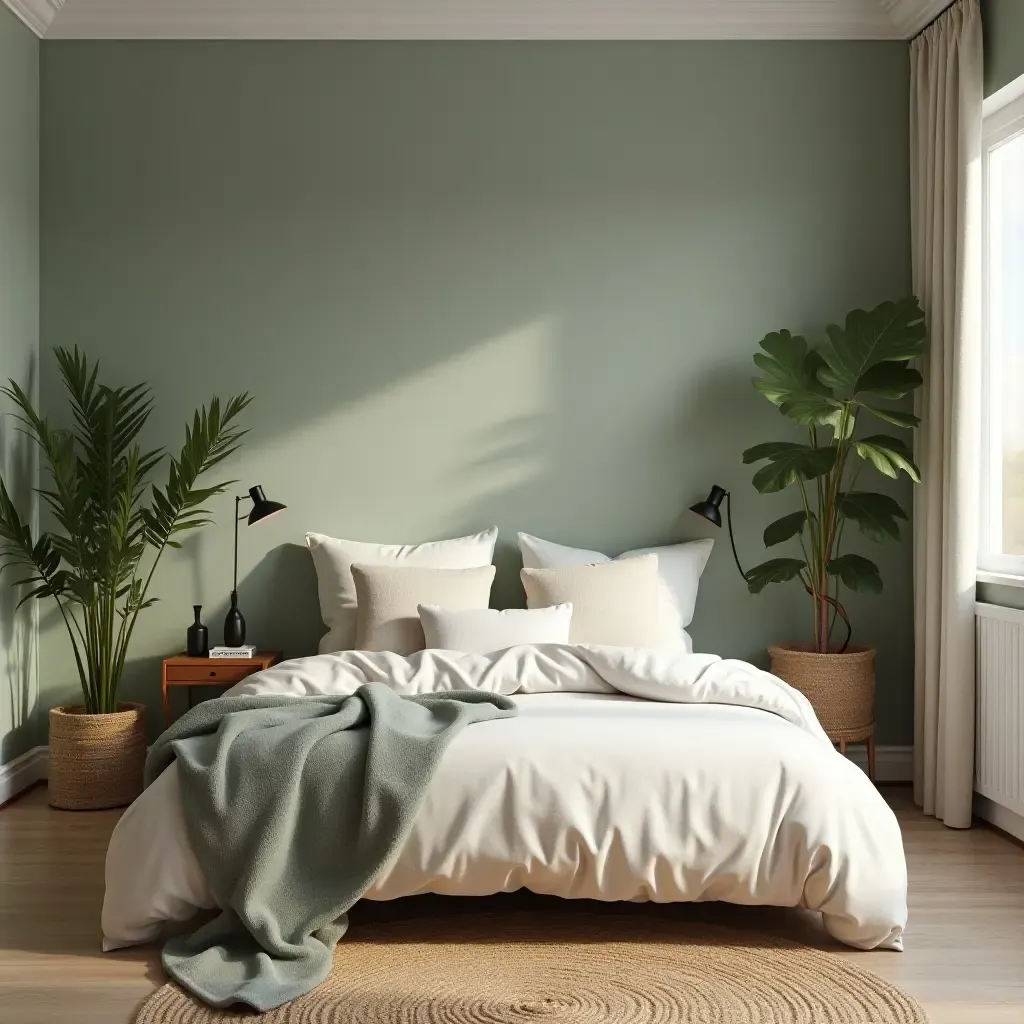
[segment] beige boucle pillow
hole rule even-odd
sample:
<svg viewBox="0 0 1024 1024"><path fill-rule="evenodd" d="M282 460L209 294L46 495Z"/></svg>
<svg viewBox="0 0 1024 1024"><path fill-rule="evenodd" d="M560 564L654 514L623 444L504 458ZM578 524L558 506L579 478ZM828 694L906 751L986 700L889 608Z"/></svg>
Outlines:
<svg viewBox="0 0 1024 1024"><path fill-rule="evenodd" d="M570 643L639 647L660 647L666 637L659 618L659 576L657 555L649 555L598 564L550 569L522 569L521 574L529 609L569 603L573 606L570 634Z"/></svg>
<svg viewBox="0 0 1024 1024"><path fill-rule="evenodd" d="M352 568L357 600L356 649L370 651L389 651L406 656L424 649L425 641L417 607L422 604L436 605L455 610L487 609L495 570L493 565L462 569L438 569L422 567L354 564Z"/></svg>

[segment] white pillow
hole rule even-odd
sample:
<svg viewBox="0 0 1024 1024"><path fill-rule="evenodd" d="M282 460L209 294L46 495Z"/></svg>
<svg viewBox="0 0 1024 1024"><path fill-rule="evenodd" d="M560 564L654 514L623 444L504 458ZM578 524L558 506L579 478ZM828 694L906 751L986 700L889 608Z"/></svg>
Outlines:
<svg viewBox="0 0 1024 1024"><path fill-rule="evenodd" d="M692 652L692 642L686 630L693 618L700 577L710 556L714 541L709 538L680 544L627 551L614 560L628 559L647 554L657 554L660 582L659 617L664 633L663 646L681 646ZM518 541L525 568L552 568L605 563L613 560L605 553L561 545L519 532Z"/></svg>
<svg viewBox="0 0 1024 1024"><path fill-rule="evenodd" d="M665 633L659 620L659 580L657 555L648 555L603 563L552 569L522 569L521 574L529 609L571 603L573 607L570 635L570 643L650 648L665 646Z"/></svg>
<svg viewBox="0 0 1024 1024"><path fill-rule="evenodd" d="M317 576L322 620L330 632L322 638L319 648L321 654L354 648L357 607L356 592L351 570L352 564L399 564L435 568L474 568L491 564L498 531L495 527L475 535L449 540L413 545L386 545L338 539L315 533L306 533L306 542L312 557Z"/></svg>
<svg viewBox="0 0 1024 1024"><path fill-rule="evenodd" d="M358 649L366 651L388 651L407 656L425 648L424 635L418 612L420 603L437 601L455 609L487 609L495 570L493 565L463 569L443 569L409 566L355 564L352 568L358 600L356 643Z"/></svg>
<svg viewBox="0 0 1024 1024"><path fill-rule="evenodd" d="M562 604L545 608L495 610L491 609L457 610L428 605L420 605L418 610L427 649L439 649L484 654L522 645L569 644L572 604Z"/></svg>

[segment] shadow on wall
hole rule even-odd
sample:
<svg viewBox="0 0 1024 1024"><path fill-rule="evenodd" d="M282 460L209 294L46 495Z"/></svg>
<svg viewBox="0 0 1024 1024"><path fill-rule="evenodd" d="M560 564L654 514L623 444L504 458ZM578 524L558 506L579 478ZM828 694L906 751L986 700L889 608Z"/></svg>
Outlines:
<svg viewBox="0 0 1024 1024"><path fill-rule="evenodd" d="M27 587L17 587L10 585L29 573L19 567L12 567L0 574L0 681L6 691L3 695L5 706L0 714L0 764L6 763L36 744L35 720L38 700L36 675L37 655L37 602L33 598L18 606L31 589ZM35 451L30 440L15 427L15 417L0 415L0 468L9 493L22 516L32 521L30 510L35 506ZM36 363L33 358L28 378L21 382L31 395L35 390Z"/></svg>

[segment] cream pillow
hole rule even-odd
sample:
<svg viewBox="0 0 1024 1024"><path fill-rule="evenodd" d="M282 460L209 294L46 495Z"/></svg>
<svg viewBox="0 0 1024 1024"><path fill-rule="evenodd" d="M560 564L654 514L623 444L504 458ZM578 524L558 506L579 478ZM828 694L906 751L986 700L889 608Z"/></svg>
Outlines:
<svg viewBox="0 0 1024 1024"><path fill-rule="evenodd" d="M657 555L648 555L598 564L551 569L523 569L521 575L529 609L569 603L573 608L569 642L576 643L636 647L660 647L665 645L665 633L659 618L659 576Z"/></svg>
<svg viewBox="0 0 1024 1024"><path fill-rule="evenodd" d="M710 538L664 546L632 550L617 556L615 560L623 560L649 554L657 554L660 580L659 615L664 633L664 646L669 647L682 647L692 652L692 644L687 628L693 619L700 578L709 558L714 542ZM602 552L565 546L520 532L517 539L525 568L559 568L608 562L613 560Z"/></svg>
<svg viewBox="0 0 1024 1024"><path fill-rule="evenodd" d="M412 565L425 567L457 569L485 566L491 564L498 531L496 527L477 534L456 539L412 545L380 544L346 540L315 533L306 533L306 541L316 570L322 619L329 632L321 640L319 650L321 654L354 648L355 643L357 608L356 592L351 569L353 563L369 565L386 564Z"/></svg>
<svg viewBox="0 0 1024 1024"><path fill-rule="evenodd" d="M351 568L358 604L355 641L357 650L389 651L402 655L408 655L424 649L425 641L418 610L420 604L440 605L452 609L487 609L495 570L493 565L463 569L440 569L415 567L352 564Z"/></svg>
<svg viewBox="0 0 1024 1024"><path fill-rule="evenodd" d="M420 604L419 613L427 649L438 649L483 654L504 650L514 646L546 644L568 644L573 606L567 604L534 609L484 609L456 610Z"/></svg>

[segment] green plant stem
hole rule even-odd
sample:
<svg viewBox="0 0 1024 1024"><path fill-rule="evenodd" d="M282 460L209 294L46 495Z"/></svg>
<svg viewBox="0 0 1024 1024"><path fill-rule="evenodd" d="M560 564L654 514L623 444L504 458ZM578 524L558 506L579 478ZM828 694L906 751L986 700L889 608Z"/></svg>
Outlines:
<svg viewBox="0 0 1024 1024"><path fill-rule="evenodd" d="M841 542L847 520L845 516L840 516L833 546L833 550L836 557L839 557L841 546ZM835 580L835 595L837 604L833 611L830 627L830 634L834 629L838 612L838 599L841 585L841 581L837 578ZM860 470L860 466L855 466L853 473L848 486L851 491L855 488Z"/></svg>
<svg viewBox="0 0 1024 1024"><path fill-rule="evenodd" d="M805 485L803 479L797 479L805 512L811 550L813 551L817 544L817 537L820 533L810 508ZM818 621L816 612L817 604L817 591L815 583L812 590L815 600L815 640L817 646L818 638ZM815 582L815 576L816 567L809 563L808 566L810 579Z"/></svg>
<svg viewBox="0 0 1024 1024"><path fill-rule="evenodd" d="M856 414L851 415L851 403L845 402L842 407L839 424L836 430L836 462L823 487L823 498L828 504L822 508L823 529L820 567L822 584L818 610L818 628L816 638L819 652L826 654L836 619L835 605L830 619L828 603L820 601L822 595L831 600L831 586L827 569L833 558L838 556L838 542L844 517L840 516L838 504L848 457L852 446L852 439L856 426ZM836 586L836 605L838 602L838 580Z"/></svg>
<svg viewBox="0 0 1024 1024"><path fill-rule="evenodd" d="M148 591L159 561L167 546L169 536L165 536L156 552L155 557L131 617L131 621L125 632L123 643L118 651L115 664L118 680L122 676L126 660L127 649L133 633L138 615L144 605ZM136 576L133 572L133 581ZM127 621L127 614L124 621Z"/></svg>
<svg viewBox="0 0 1024 1024"><path fill-rule="evenodd" d="M82 637L84 644L84 637L80 626L72 614L70 620L66 610L64 604L59 598L55 598L70 638L78 672L81 680L86 678L85 669L79 647L72 629L72 622ZM87 709L88 711L89 697L88 690L85 691Z"/></svg>
<svg viewBox="0 0 1024 1024"><path fill-rule="evenodd" d="M827 578L823 570L825 563L825 529L827 508L825 502L825 489L822 477L816 477L815 482L817 498L818 528L816 536L814 569L811 575L813 580L820 581L827 589ZM814 628L815 646L820 652L823 644L827 644L827 638L823 638L821 611L823 596L827 595L827 590L823 591L817 581L811 595L814 614ZM812 425L809 430L812 448L819 449L817 428Z"/></svg>

